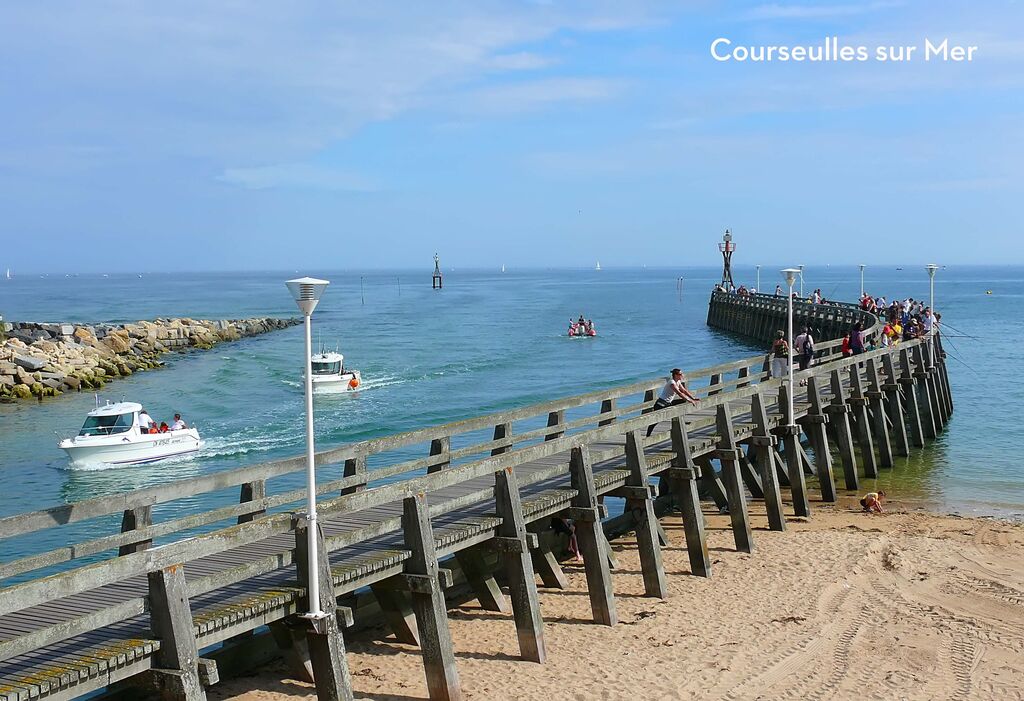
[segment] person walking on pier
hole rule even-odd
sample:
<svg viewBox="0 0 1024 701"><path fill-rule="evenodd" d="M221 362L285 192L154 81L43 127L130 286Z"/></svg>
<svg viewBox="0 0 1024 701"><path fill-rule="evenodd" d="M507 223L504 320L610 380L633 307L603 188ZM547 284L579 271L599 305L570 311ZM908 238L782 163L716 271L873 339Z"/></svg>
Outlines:
<svg viewBox="0 0 1024 701"><path fill-rule="evenodd" d="M810 327L805 326L801 334L794 339L794 345L795 351L798 355L799 370L807 370L812 364L814 353L814 341Z"/></svg>
<svg viewBox="0 0 1024 701"><path fill-rule="evenodd" d="M673 368L660 395L656 400L651 411L655 411L685 402L696 404L699 400L685 388L685 378L680 368ZM648 426L646 436L650 436L656 427L656 423Z"/></svg>
<svg viewBox="0 0 1024 701"><path fill-rule="evenodd" d="M788 366L790 355L790 350L783 331L779 330L776 334L776 338L771 347L772 362L771 369L771 377L775 379L784 377L788 370Z"/></svg>

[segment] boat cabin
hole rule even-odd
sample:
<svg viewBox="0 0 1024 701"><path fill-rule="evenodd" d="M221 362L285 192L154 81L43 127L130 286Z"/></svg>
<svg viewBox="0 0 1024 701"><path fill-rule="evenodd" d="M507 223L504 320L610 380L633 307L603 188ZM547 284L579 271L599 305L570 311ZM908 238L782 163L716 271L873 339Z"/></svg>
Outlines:
<svg viewBox="0 0 1024 701"><path fill-rule="evenodd" d="M140 404L132 402L118 402L99 407L89 412L82 428L78 436L97 436L114 435L129 432L137 423L137 414L143 409Z"/></svg>
<svg viewBox="0 0 1024 701"><path fill-rule="evenodd" d="M338 375L343 373L344 365L344 356L339 353L328 352L311 356L312 377L330 375Z"/></svg>

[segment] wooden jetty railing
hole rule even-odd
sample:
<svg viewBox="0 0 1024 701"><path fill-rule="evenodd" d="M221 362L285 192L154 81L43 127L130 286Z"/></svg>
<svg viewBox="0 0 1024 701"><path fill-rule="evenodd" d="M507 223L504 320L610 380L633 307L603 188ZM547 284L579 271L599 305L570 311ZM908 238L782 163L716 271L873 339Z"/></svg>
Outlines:
<svg viewBox="0 0 1024 701"><path fill-rule="evenodd" d="M306 610L306 522L298 511L305 493L287 482L303 469L303 458L282 460L0 519L0 540L8 541L53 528L122 514L122 530L9 560L0 565L0 577L22 579L0 590L0 699L70 699L125 680L147 685L169 699L201 699L218 677L216 663L203 652L220 643L243 646L249 633L265 626L297 671L314 679L320 699L352 698L341 628L353 622L352 598L370 590L397 640L420 644L431 699L461 698L443 596L457 569L485 608L510 613L524 659L542 663L545 651L535 575L547 586L565 586L546 526L554 515L575 520L595 622L613 626L616 616L606 526L612 521L636 532L647 596L667 595L659 548L666 541L655 514L669 503L680 509L693 574L711 576L700 498L728 508L737 549L754 548L746 499L764 499L770 528L785 530L783 488L789 488L793 514L809 516L812 502L807 475L815 476L822 501L837 498L831 452L837 452L847 490L937 434L952 414L952 401L939 336L843 358L837 340L820 344L816 366L796 374L801 383L790 418L786 384L767 376L768 357L761 355L690 372L690 385L703 397L698 406L674 406L651 413L662 380L651 380L339 447L317 454L322 475L339 474L320 481L320 546L331 556L320 561L321 608L331 615L314 629L295 615ZM169 508L225 489L239 491L239 502L199 511ZM610 496L625 499L624 516L609 520L603 501ZM56 566L65 570L30 579L29 573ZM878 321L861 312L873 335ZM418 446L423 457L399 458Z"/></svg>

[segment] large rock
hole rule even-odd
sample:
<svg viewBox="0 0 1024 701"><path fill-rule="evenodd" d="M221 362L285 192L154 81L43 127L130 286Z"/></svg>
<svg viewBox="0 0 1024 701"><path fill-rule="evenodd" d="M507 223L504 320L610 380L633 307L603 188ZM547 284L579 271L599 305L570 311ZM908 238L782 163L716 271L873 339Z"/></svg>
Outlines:
<svg viewBox="0 0 1024 701"><path fill-rule="evenodd" d="M97 338L94 332L88 327L78 327L73 331L73 336L79 344L90 346L95 346L97 342Z"/></svg>
<svg viewBox="0 0 1024 701"><path fill-rule="evenodd" d="M33 356L19 354L15 354L13 359L15 364L31 372L40 370L47 365L47 361L45 358L40 358Z"/></svg>

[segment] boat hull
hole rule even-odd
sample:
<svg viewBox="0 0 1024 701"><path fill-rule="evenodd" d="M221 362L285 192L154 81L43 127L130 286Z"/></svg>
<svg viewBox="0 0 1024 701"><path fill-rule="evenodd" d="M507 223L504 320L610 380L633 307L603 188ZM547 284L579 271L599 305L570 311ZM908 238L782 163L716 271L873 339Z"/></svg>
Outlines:
<svg viewBox="0 0 1024 701"><path fill-rule="evenodd" d="M116 465L133 465L149 463L165 459L194 453L201 449L202 441L194 428L166 433L130 437L112 436L81 436L61 441L58 446L67 453L73 466L81 466L101 464Z"/></svg>
<svg viewBox="0 0 1024 701"><path fill-rule="evenodd" d="M313 377L313 390L314 394L338 394L348 392L357 391L361 385L361 377L359 372L326 376L322 375ZM352 380L355 380L355 386L352 386Z"/></svg>

